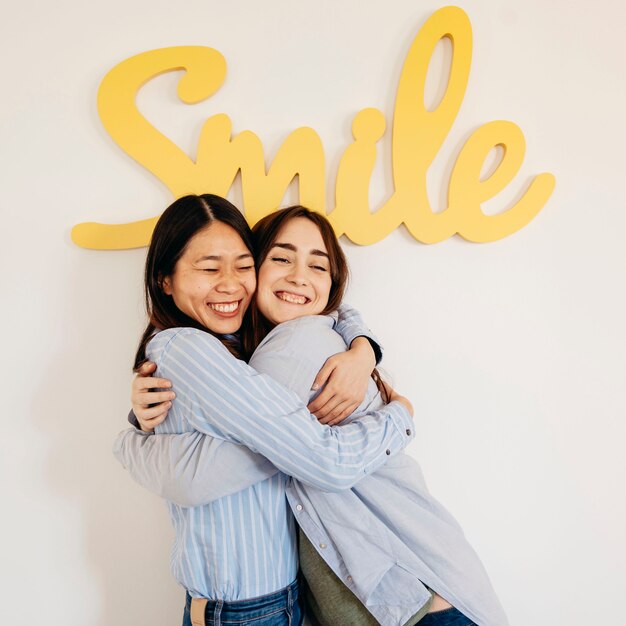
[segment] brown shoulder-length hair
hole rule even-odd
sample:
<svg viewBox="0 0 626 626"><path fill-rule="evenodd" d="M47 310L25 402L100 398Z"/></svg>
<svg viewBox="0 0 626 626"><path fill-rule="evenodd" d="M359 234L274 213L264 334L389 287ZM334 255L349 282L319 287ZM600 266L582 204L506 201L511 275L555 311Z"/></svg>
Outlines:
<svg viewBox="0 0 626 626"><path fill-rule="evenodd" d="M163 280L174 272L176 264L183 254L189 242L198 232L216 222L221 222L231 227L238 233L246 247L253 254L252 233L242 213L226 199L212 194L184 196L175 201L163 212L154 229L146 259L144 278L145 305L149 321L140 340L133 367L136 371L146 359L146 347L151 338L159 331L179 327L191 327L214 334L208 329L181 311L174 302L173 298L163 291ZM215 334L235 356L240 356L240 350L236 342Z"/></svg>
<svg viewBox="0 0 626 626"><path fill-rule="evenodd" d="M349 267L344 253L329 221L325 216L300 205L296 205L284 209L278 210L262 218L252 229L257 272L277 240L278 234L284 225L289 221L296 218L306 218L318 227L328 255L331 281L328 303L320 314L324 315L336 311L342 302L349 278ZM248 318L242 330L242 343L245 354L249 358L260 343L274 326L259 311L255 296L248 310ZM385 401L388 402L388 393L377 370L373 370L372 376Z"/></svg>

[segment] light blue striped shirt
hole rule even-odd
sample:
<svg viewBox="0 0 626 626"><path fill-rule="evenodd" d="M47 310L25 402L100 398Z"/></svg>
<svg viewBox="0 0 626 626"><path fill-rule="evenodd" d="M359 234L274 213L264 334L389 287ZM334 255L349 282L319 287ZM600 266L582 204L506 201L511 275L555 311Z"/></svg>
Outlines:
<svg viewBox="0 0 626 626"><path fill-rule="evenodd" d="M347 490L332 493L295 479L287 485L288 499L298 522L311 542L337 575L355 594L383 626L400 626L417 613L430 596L425 585L437 592L480 626L506 626L508 622L482 564L453 517L428 491L418 464L405 454L399 454ZM154 492L189 506L212 501L223 496L226 489L234 491L267 479L275 470L264 460L246 449L194 433L178 436L145 436L137 431L129 431L125 439L123 460L136 480ZM332 319L319 316L298 319L276 327L258 348L250 362L257 370L268 373L294 391L305 401L309 398L311 382L327 357L346 346L332 328ZM362 421L357 415L383 406L381 399L372 381L365 400L348 425L341 426L342 430ZM230 480L227 487L212 479L214 467L230 467Z"/></svg>
<svg viewBox="0 0 626 626"><path fill-rule="evenodd" d="M182 328L159 332L148 346L147 356L158 364L157 375L171 380L177 395L167 420L157 428L157 434L186 433L189 442L201 432L216 439L244 446L272 461L274 467L244 489L228 494L201 506L185 507L180 503L168 502L176 537L171 560L173 575L193 596L229 600L238 600L270 593L286 586L296 578L298 565L295 525L291 510L285 496L288 474L320 489L335 491L348 488L364 476L377 469L411 440L412 419L402 404L392 403L373 412L350 426L342 428L323 426L308 411L303 400L270 377L235 359L214 336L194 329ZM116 455L125 465L130 466L128 441L135 432L122 433L116 444ZM233 466L212 463L210 472L218 482L229 481ZM187 462L195 466L206 459L201 450L188 450ZM250 461L250 450L243 455Z"/></svg>

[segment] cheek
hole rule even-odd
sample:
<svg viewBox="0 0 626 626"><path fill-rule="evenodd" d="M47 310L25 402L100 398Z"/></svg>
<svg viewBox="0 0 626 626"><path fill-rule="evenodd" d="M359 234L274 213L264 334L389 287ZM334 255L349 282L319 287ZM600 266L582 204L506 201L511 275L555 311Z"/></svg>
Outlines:
<svg viewBox="0 0 626 626"><path fill-rule="evenodd" d="M248 277L244 284L244 286L248 296L251 297L255 292L257 288L257 278L254 272L250 277Z"/></svg>
<svg viewBox="0 0 626 626"><path fill-rule="evenodd" d="M330 292L332 285L332 281L330 277L329 277L322 282L320 289L320 299L324 301L324 305L327 304L330 296Z"/></svg>
<svg viewBox="0 0 626 626"><path fill-rule="evenodd" d="M272 272L271 267L267 262L263 262L259 268L257 274L257 280L259 288L264 287L269 284L271 280L271 276Z"/></svg>
<svg viewBox="0 0 626 626"><path fill-rule="evenodd" d="M316 282L315 288L317 299L314 308L315 313L320 313L327 306L330 294L331 284L332 284L330 278L326 279L322 278Z"/></svg>
<svg viewBox="0 0 626 626"><path fill-rule="evenodd" d="M262 265L258 273L257 280L257 296L262 295L265 297L273 292L273 286L276 282L277 278L275 273L272 268L265 265Z"/></svg>
<svg viewBox="0 0 626 626"><path fill-rule="evenodd" d="M276 284L276 277L272 271L266 271L259 271L256 295L257 304L264 315L269 313L278 303L274 295L274 288Z"/></svg>
<svg viewBox="0 0 626 626"><path fill-rule="evenodd" d="M259 282L257 289L256 296L257 302L261 307L266 308L272 304L273 300L273 293L270 286L268 284Z"/></svg>
<svg viewBox="0 0 626 626"><path fill-rule="evenodd" d="M199 280L195 280L189 284L189 287L187 291L188 295L195 300L200 299L204 299L212 290L213 286L211 281L204 280L204 281Z"/></svg>

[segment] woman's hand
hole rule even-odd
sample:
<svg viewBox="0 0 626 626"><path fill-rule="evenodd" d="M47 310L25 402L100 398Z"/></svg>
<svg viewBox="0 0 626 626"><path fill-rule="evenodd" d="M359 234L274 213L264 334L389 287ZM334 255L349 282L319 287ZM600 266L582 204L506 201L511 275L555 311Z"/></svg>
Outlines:
<svg viewBox="0 0 626 626"><path fill-rule="evenodd" d="M309 411L315 415L322 424L334 425L339 423L354 412L364 399L372 372L376 365L375 355L369 341L364 337L358 337L352 342L350 350L329 357L315 379L312 389L317 389L325 385L324 389L308 406Z"/></svg>
<svg viewBox="0 0 626 626"><path fill-rule="evenodd" d="M386 395L388 402L396 401L401 403L405 406L412 417L414 417L414 411L413 407L411 403L406 397L402 396L395 391L388 382L381 381L385 389Z"/></svg>
<svg viewBox="0 0 626 626"><path fill-rule="evenodd" d="M151 377L157 366L151 361L147 361L139 367L138 374L132 382L131 397L132 409L141 427L144 432L152 432L156 426L162 423L166 418L173 399L176 394L172 391L152 391L156 389L171 388L171 380Z"/></svg>
<svg viewBox="0 0 626 626"><path fill-rule="evenodd" d="M405 397L399 394L388 385L386 383L386 387L388 392L389 402L396 401L401 403L405 406L412 417L414 417L414 410L412 405L410 401Z"/></svg>

